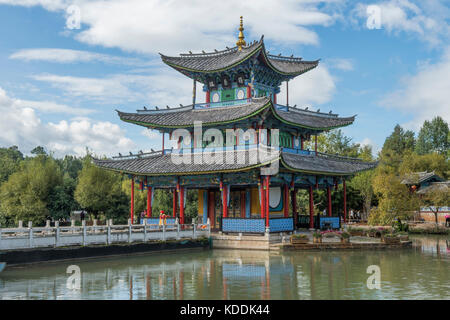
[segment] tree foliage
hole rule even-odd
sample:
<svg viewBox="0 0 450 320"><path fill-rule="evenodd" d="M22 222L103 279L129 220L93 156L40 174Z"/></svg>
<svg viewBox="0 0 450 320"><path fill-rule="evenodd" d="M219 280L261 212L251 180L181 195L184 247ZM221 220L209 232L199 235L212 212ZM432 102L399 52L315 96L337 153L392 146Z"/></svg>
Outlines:
<svg viewBox="0 0 450 320"><path fill-rule="evenodd" d="M76 200L82 208L86 210L96 218L97 218L100 213L104 213L107 211L111 213L112 207L116 202L115 197L120 197L122 193L121 186L121 178L120 174L99 168L93 164L90 156L87 156L83 162L83 167L79 174L78 181L74 195Z"/></svg>
<svg viewBox="0 0 450 320"><path fill-rule="evenodd" d="M59 167L53 158L43 155L39 155L21 162L19 170L10 175L7 181L2 184L0 190L0 205L1 213L6 220L11 220L17 223L20 220L27 221L31 221L36 224L42 224L49 215L48 202L49 204L50 196L54 191L54 189L62 184L62 175Z"/></svg>
<svg viewBox="0 0 450 320"><path fill-rule="evenodd" d="M442 154L446 154L450 148L450 144L448 139L449 135L449 125L441 117L437 116L430 121L425 121L419 132L415 149L416 153L420 155L424 155L429 153L436 152Z"/></svg>

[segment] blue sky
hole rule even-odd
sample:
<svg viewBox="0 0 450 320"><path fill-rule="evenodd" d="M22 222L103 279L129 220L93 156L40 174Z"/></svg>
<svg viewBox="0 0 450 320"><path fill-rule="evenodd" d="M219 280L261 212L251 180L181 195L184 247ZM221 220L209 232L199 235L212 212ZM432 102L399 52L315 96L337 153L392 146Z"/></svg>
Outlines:
<svg viewBox="0 0 450 320"><path fill-rule="evenodd" d="M145 106L190 104L191 98L191 81L162 63L157 52L172 55L187 52L211 51L233 46L237 39L239 16L243 14L246 41L258 40L263 33L270 53L300 56L307 60L321 59L320 66L290 82L290 103L324 111L330 110L343 116L358 115L354 124L342 130L355 141L372 145L377 151L397 123L417 132L424 121L438 115L450 122L450 26L450 0L411 1L407 0L363 1L330 0L326 1L286 1L250 0L243 3L237 0L221 1L78 0L0 0L0 112L1 146L17 145L26 154L36 145L43 145L58 156L68 153L83 156L86 146L100 156L161 148L159 134L119 121L115 109L132 112ZM379 29L367 28L367 6L375 6L375 15L380 18ZM285 93L283 88L277 101L285 103ZM205 95L198 89L200 101Z"/></svg>

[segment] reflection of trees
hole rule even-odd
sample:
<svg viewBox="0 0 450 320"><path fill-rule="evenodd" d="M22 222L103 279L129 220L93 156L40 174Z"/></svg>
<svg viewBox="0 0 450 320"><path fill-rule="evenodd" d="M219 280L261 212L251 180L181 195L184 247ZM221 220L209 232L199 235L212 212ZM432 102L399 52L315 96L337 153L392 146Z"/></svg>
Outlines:
<svg viewBox="0 0 450 320"><path fill-rule="evenodd" d="M445 286L450 280L448 269L449 259L446 253L449 239L441 237L423 237L415 240L417 244L416 250L305 252L286 252L282 254L264 251L218 250L168 255L142 256L79 262L82 275L81 290L71 291L66 288L66 281L68 276L65 272L68 265L62 263L3 272L0 289L0 296L27 299L80 299L85 298L102 299L306 299L444 298L448 298L448 290ZM369 265L379 265L381 270L382 290L369 290L365 284L370 275L365 272Z"/></svg>

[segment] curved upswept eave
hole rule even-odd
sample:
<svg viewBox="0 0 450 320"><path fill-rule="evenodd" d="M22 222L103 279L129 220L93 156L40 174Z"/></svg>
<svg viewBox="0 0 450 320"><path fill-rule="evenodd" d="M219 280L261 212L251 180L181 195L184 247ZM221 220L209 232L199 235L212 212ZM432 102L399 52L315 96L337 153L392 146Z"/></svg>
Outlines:
<svg viewBox="0 0 450 320"><path fill-rule="evenodd" d="M281 155L280 160L283 166L289 170L295 172L311 174L342 176L351 176L364 171L374 169L378 164L378 162L366 162L357 158L351 158L326 154L322 154L310 156L305 156L286 152L282 152Z"/></svg>

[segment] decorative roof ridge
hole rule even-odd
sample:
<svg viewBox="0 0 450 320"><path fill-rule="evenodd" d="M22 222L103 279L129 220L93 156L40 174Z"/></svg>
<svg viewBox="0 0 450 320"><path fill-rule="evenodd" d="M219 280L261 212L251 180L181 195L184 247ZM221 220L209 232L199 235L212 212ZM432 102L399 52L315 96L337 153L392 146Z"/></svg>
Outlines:
<svg viewBox="0 0 450 320"><path fill-rule="evenodd" d="M334 154L330 154L319 152L317 152L317 155L323 158L327 158L340 161L348 161L364 163L373 164L377 164L380 162L378 161L371 161L373 162L364 161L363 159L351 157L343 156Z"/></svg>
<svg viewBox="0 0 450 320"><path fill-rule="evenodd" d="M237 52L239 47L235 46L230 48L229 48L219 51L212 52L196 53L185 53L179 54L179 57L175 56L168 56L161 53L159 53L161 57L166 58L178 58L182 57L184 58L213 57L220 56L228 54ZM250 49L253 47L257 47L257 46L262 44L263 42L263 35L260 40L251 42L247 46L243 46L243 49Z"/></svg>
<svg viewBox="0 0 450 320"><path fill-rule="evenodd" d="M135 113L125 112L120 111L116 109L114 110L120 115L125 115L144 114L155 114L168 113L184 111L188 111L193 109L193 105L192 104L190 105L163 109L140 110L136 110L136 112Z"/></svg>
<svg viewBox="0 0 450 320"><path fill-rule="evenodd" d="M272 60L273 55L270 55L268 51L266 51L265 45L263 41L262 43L262 49L263 55L265 59L267 64L274 70L282 74L295 74L295 71L294 73L290 72L283 72L276 67L276 66L272 64ZM301 73L307 72L308 71L316 67L318 64L320 60L320 59L313 61L302 61L304 60L294 61L303 63L315 65L313 67L309 69L302 72ZM279 59L278 61L285 61L287 60L283 60ZM277 61L277 59L273 59L273 60Z"/></svg>
<svg viewBox="0 0 450 320"><path fill-rule="evenodd" d="M329 118L350 119L353 119L357 116L355 115L347 117L341 117L339 118L339 114L329 113L319 112L311 110L303 109L299 109L291 106L287 106L288 108L288 112L295 112L297 113L311 115L321 116ZM287 112L281 109L278 111L282 111Z"/></svg>

